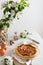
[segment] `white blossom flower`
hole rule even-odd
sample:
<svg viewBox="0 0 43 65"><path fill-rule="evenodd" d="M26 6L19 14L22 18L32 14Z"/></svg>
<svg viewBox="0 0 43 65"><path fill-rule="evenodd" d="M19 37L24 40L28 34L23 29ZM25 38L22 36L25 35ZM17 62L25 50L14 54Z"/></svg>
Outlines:
<svg viewBox="0 0 43 65"><path fill-rule="evenodd" d="M10 12L6 12L7 13L3 16L5 17L9 17L7 16L11 13Z"/></svg>
<svg viewBox="0 0 43 65"><path fill-rule="evenodd" d="M13 61L12 57L8 56L4 57L8 59L6 62L7 65L13 65Z"/></svg>
<svg viewBox="0 0 43 65"><path fill-rule="evenodd" d="M16 7L17 3L15 2L13 2L11 6L14 7Z"/></svg>
<svg viewBox="0 0 43 65"><path fill-rule="evenodd" d="M18 11L18 7L15 7L15 10Z"/></svg>
<svg viewBox="0 0 43 65"><path fill-rule="evenodd" d="M8 4L9 9L12 5L10 4Z"/></svg>

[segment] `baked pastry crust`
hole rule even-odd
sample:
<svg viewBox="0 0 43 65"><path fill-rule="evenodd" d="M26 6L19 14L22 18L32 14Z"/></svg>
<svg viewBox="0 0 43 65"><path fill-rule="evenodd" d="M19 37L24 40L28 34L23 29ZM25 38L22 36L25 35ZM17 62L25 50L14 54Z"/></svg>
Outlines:
<svg viewBox="0 0 43 65"><path fill-rule="evenodd" d="M17 46L15 50L16 54L18 54L18 56L22 58L26 58L27 59L36 57L39 53L39 49L38 48L35 44L31 43L28 44L22 44L18 46ZM21 50L23 49L21 49L20 51L19 48L19 47L23 47L22 45L24 45L25 48L27 46L31 46L31 50L29 47L28 49L24 49L25 50L26 50L30 49L28 50L31 52L28 52L28 54L26 52L24 51L24 54L24 55L23 55ZM25 53L27 54L27 55L25 55ZM33 55L32 53L33 51ZM21 53L20 54L20 52L21 52ZM30 55L29 54L30 53Z"/></svg>

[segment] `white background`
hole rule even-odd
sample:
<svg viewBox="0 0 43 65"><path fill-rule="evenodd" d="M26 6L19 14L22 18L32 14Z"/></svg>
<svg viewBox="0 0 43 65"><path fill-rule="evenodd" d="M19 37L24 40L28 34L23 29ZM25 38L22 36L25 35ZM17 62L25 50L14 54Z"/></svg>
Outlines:
<svg viewBox="0 0 43 65"><path fill-rule="evenodd" d="M18 22L17 20L14 20L14 25L11 25L12 30L16 29L16 30L20 30L22 27L23 29L28 29L30 28L36 30L43 37L43 0L29 0L30 3L30 7L29 8L27 8L23 12L22 16L20 16L20 18ZM2 4L2 2L6 1L6 0L0 0L0 6ZM0 18L2 14L2 12L0 11ZM17 1L20 1L20 0L17 0ZM16 1L16 0L15 0Z"/></svg>
<svg viewBox="0 0 43 65"><path fill-rule="evenodd" d="M20 19L19 20L15 19L13 22L13 23L10 27L9 29L10 33L8 34L13 34L13 31L20 31L26 29L32 29L36 30L43 38L43 0L29 0L30 4L30 7L25 9L23 12L23 13L20 17L19 15ZM38 34L35 34L37 40L41 41L40 42L39 49L40 47L40 54L33 62L34 64L32 65L43 65L43 51L42 53L43 49L43 44L42 46L43 43L41 39L39 39L41 38L36 35ZM3 2L7 0L0 0L0 6L2 3ZM2 15L1 9L0 12L0 19ZM2 58L1 56L0 59ZM17 0L18 1L20 0ZM34 37L34 36L33 35L33 37ZM15 1L16 1L16 0L15 0Z"/></svg>

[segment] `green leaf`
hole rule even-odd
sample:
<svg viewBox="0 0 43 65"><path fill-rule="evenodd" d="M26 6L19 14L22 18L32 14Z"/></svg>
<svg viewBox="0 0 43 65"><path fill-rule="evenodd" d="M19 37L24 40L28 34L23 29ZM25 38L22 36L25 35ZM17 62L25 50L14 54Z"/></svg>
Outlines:
<svg viewBox="0 0 43 65"><path fill-rule="evenodd" d="M8 17L9 19L11 16L11 14L9 14Z"/></svg>
<svg viewBox="0 0 43 65"><path fill-rule="evenodd" d="M27 36L22 37L25 39Z"/></svg>
<svg viewBox="0 0 43 65"><path fill-rule="evenodd" d="M14 61L13 60L13 65L15 65Z"/></svg>
<svg viewBox="0 0 43 65"><path fill-rule="evenodd" d="M9 20L8 17L4 19L3 18L2 22L7 22Z"/></svg>
<svg viewBox="0 0 43 65"><path fill-rule="evenodd" d="M9 59L5 58L4 61L5 59L5 61Z"/></svg>
<svg viewBox="0 0 43 65"><path fill-rule="evenodd" d="M14 1L10 0L12 1L9 1L9 5L10 4Z"/></svg>
<svg viewBox="0 0 43 65"><path fill-rule="evenodd" d="M30 7L28 6L31 4L27 3L25 5L26 7Z"/></svg>
<svg viewBox="0 0 43 65"><path fill-rule="evenodd" d="M29 33L30 32L27 32L27 36Z"/></svg>
<svg viewBox="0 0 43 65"><path fill-rule="evenodd" d="M17 13L15 12L14 16L13 17L15 18Z"/></svg>
<svg viewBox="0 0 43 65"><path fill-rule="evenodd" d="M4 12L4 14L10 10L8 9L10 8L6 7L3 12Z"/></svg>
<svg viewBox="0 0 43 65"><path fill-rule="evenodd" d="M11 9L10 7L8 11L11 13Z"/></svg>
<svg viewBox="0 0 43 65"><path fill-rule="evenodd" d="M21 38L26 38L28 36L24 35L20 35Z"/></svg>
<svg viewBox="0 0 43 65"><path fill-rule="evenodd" d="M15 7L11 7L12 10L15 10Z"/></svg>
<svg viewBox="0 0 43 65"><path fill-rule="evenodd" d="M3 25L6 25L6 22L4 22Z"/></svg>
<svg viewBox="0 0 43 65"><path fill-rule="evenodd" d="M19 11L21 11L25 8L24 7L23 5L19 5L18 8Z"/></svg>
<svg viewBox="0 0 43 65"><path fill-rule="evenodd" d="M5 22L6 21L10 20L11 14L9 14L8 17L5 18Z"/></svg>
<svg viewBox="0 0 43 65"><path fill-rule="evenodd" d="M21 0L20 4L25 5L25 7L29 7L30 4L27 2L25 1L27 0Z"/></svg>
<svg viewBox="0 0 43 65"><path fill-rule="evenodd" d="M10 25L7 21L6 26L9 28Z"/></svg>
<svg viewBox="0 0 43 65"><path fill-rule="evenodd" d="M24 3L25 1L26 0L21 0L20 4L21 3Z"/></svg>
<svg viewBox="0 0 43 65"><path fill-rule="evenodd" d="M5 19L1 19L2 23L3 22L7 21Z"/></svg>
<svg viewBox="0 0 43 65"><path fill-rule="evenodd" d="M8 65L6 61L9 59L5 58L4 61L4 65Z"/></svg>
<svg viewBox="0 0 43 65"><path fill-rule="evenodd" d="M4 24L0 23L0 29L2 29L3 25Z"/></svg>
<svg viewBox="0 0 43 65"><path fill-rule="evenodd" d="M9 17L5 18L5 21L8 21L9 19Z"/></svg>

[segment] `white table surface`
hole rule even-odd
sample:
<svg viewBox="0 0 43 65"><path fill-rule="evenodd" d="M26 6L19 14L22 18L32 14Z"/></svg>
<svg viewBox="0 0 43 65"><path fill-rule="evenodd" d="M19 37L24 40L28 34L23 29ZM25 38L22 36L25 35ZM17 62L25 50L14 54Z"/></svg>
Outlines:
<svg viewBox="0 0 43 65"><path fill-rule="evenodd" d="M39 45L37 44L39 48L40 52L40 53L33 61L33 65L43 65L43 40L38 33L34 31L29 31L33 34L28 36L31 37L31 38L36 40L37 41L41 43ZM8 48L5 55L1 57L0 58L0 65L2 65L1 62L1 61L6 55L10 55L11 53L11 51L17 43L18 42L14 42L16 43L11 46L8 45ZM12 37L12 33L8 32L8 37L9 35L8 40L11 39L12 39L13 35ZM20 65L19 63L18 65ZM17 65L17 64L16 63L16 65Z"/></svg>

